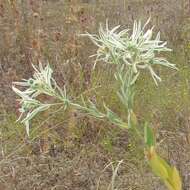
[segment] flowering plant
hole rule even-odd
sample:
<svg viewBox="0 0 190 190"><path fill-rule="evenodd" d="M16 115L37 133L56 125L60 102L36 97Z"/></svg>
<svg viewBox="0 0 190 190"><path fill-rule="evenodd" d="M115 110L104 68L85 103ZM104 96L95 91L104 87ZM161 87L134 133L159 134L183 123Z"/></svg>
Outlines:
<svg viewBox="0 0 190 190"><path fill-rule="evenodd" d="M139 129L133 106L134 102L136 82L143 70L148 70L152 78L156 85L161 81L161 77L155 72L155 66L158 65L168 67L173 69L177 69L175 65L169 62L164 58L160 56L161 53L170 51L172 50L166 47L167 43L160 40L160 33L157 34L155 38L153 38L153 27L150 29L146 29L149 23L149 19L143 27L140 22L134 22L133 29L131 33L129 29L119 30L121 26L117 26L112 29L109 29L107 21L105 29L100 25L99 35L84 34L83 36L88 36L98 48L97 53L92 56L96 56L95 66L97 62L103 62L116 65L116 69L114 74L115 78L119 85L117 92L118 97L123 105L128 110L128 121L126 122L103 103L104 107L104 112L100 111L92 101L85 102L82 95L82 104L77 103L67 96L66 87L62 90L57 84L52 75L54 73L48 64L44 69L41 63L39 64L39 68L33 67L35 72L32 78L18 82L13 82L13 89L18 96L20 96L20 103L21 107L20 110L21 114L18 120L25 124L27 133L29 136L29 121L40 112L47 110L49 107L60 104L64 104L65 110L68 106L72 106L84 113L99 119L107 119L112 123L122 128L133 129L144 143L148 162L154 173L162 179L170 190L181 190L182 188L181 180L178 172L176 168L171 166L156 153L156 143L155 136L151 127L146 124L144 128L145 130L143 136ZM56 98L60 102L56 103L51 103L41 102L38 97L42 94ZM17 86L25 88L22 92Z"/></svg>

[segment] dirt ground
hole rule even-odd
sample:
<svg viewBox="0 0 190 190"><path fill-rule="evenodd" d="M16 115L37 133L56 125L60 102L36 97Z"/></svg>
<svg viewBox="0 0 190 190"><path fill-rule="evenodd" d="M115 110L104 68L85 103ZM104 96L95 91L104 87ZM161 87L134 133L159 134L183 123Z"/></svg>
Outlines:
<svg viewBox="0 0 190 190"><path fill-rule="evenodd" d="M102 65L97 67L96 73L92 72L93 60L89 56L95 53L95 48L89 40L78 35L85 32L96 33L100 22L104 23L107 17L111 26L120 24L122 27L131 26L135 18L144 21L151 16L151 24L155 25L155 31L160 30L163 38L175 50L167 57L170 61L176 64L179 69L178 73L170 75L170 73L161 71L163 82L158 89L148 80L144 80L140 83L135 108L139 122L146 118L158 130L159 151L161 155L178 168L183 180L183 190L190 190L190 95L189 90L190 82L190 69L189 65L190 51L190 3L186 0L107 0L103 1L95 0L42 0L14 1L0 0L0 128L0 190L139 190L166 190L159 179L152 174L144 158L144 153L141 149L141 145L130 132L118 128L103 121L97 121L72 110L66 113L61 111L55 115L51 114L56 110L41 114L33 123L30 138L26 135L24 127L20 124L15 122L18 115L16 97L11 88L12 81L16 81L31 76L32 72L31 63L36 64L40 60L45 63L49 62L55 70L54 75L60 86L70 86L69 93L77 97L81 92L96 87L99 83L103 86L100 91L102 97L120 113L123 114L115 97L112 92L114 88L110 79L112 75L112 68ZM114 179L114 171L121 160L123 160ZM89 94L92 98L97 94ZM100 74L106 71L106 74Z"/></svg>

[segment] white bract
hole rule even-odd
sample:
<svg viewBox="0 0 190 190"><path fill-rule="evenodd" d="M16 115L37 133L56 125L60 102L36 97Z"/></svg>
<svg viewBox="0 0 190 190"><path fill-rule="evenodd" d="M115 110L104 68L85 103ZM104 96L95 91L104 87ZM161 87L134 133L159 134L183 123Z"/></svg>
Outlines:
<svg viewBox="0 0 190 190"><path fill-rule="evenodd" d="M12 90L21 98L19 100L21 107L19 111L21 114L18 120L25 124L26 126L27 133L29 134L29 121L40 112L46 110L51 106L57 104L52 104L42 103L42 102L38 100L38 96L42 94L45 95L56 97L59 99L62 99L65 104L66 102L66 93L63 92L58 86L52 76L53 72L54 71L50 68L49 64L44 68L43 68L41 63L40 63L38 68L33 65L34 71L35 71L33 77L28 79L29 80L23 79L23 81L21 82L13 82ZM16 86L23 88L23 90L18 89Z"/></svg>
<svg viewBox="0 0 190 190"><path fill-rule="evenodd" d="M63 91L58 85L52 75L53 71L48 64L44 69L40 63L38 68L33 65L34 71L35 71L33 77L27 80L25 79L21 82L13 82L12 90L20 97L19 101L21 108L19 109L20 115L17 121L20 121L25 124L27 133L29 136L29 124L32 119L39 113L46 110L51 106L58 105L64 105L65 110L68 106L72 106L76 109L82 111L82 112L99 119L108 119L112 123L122 128L128 125L124 122L113 112L105 105L104 106L106 112L104 113L98 110L95 104L89 100L87 105L83 99L83 105L78 104L71 101L67 96L66 91L66 87ZM56 103L46 103L48 102L42 103L38 98L41 94L53 97L60 102ZM23 88L23 90L18 89L18 87Z"/></svg>
<svg viewBox="0 0 190 190"><path fill-rule="evenodd" d="M176 69L175 65L170 63L164 58L158 56L161 52L170 51L172 50L166 47L167 43L160 40L160 33L157 34L155 38L153 38L153 28L145 30L149 21L142 27L140 22L134 22L133 30L130 35L129 29L119 31L120 26L117 26L110 30L108 26L108 22L106 22L106 27L104 30L100 25L99 35L84 34L87 36L98 46L96 57L96 61L104 61L110 64L116 64L117 66L114 75L116 80L120 85L116 92L121 102L128 111L127 122L124 121L106 105L103 103L104 112L100 111L94 103L90 101L82 101L83 104L75 103L72 99L68 99L65 88L62 90L57 84L52 75L53 71L48 64L47 66L43 68L41 63L39 64L39 68L33 66L35 72L32 78L25 80L25 79L21 82L13 82L13 91L20 97L20 103L21 107L19 110L21 114L18 120L19 120L26 125L27 133L29 133L29 121L40 112L46 110L51 106L61 104L63 104L65 108L68 106L72 106L76 109L81 111L84 113L99 119L106 119L118 126L124 128L128 128L132 127L131 123L135 123L135 119L133 110L133 106L135 91L135 83L143 69L148 69L156 84L162 79L157 75L153 69L154 65L161 65L175 69ZM53 97L60 102L58 103L42 103L38 98L40 94ZM22 90L19 89L15 86L19 86Z"/></svg>
<svg viewBox="0 0 190 190"><path fill-rule="evenodd" d="M153 39L153 27L150 29L146 29L150 19L149 19L143 27L140 22L135 21L133 27L131 34L129 29L119 30L121 26L117 26L112 29L109 29L107 21L105 29L100 25L99 31L99 35L93 35L88 33L83 35L89 36L94 44L98 46L97 54L95 54L96 58L95 65L97 61L103 61L112 64L125 64L129 68L130 66L133 70L134 75L138 73L143 69L148 69L156 85L158 81L161 81L161 78L156 73L153 69L154 65L160 65L176 69L175 65L170 63L164 58L159 56L160 53L170 51L172 50L166 47L167 44L168 43L160 40L160 31Z"/></svg>

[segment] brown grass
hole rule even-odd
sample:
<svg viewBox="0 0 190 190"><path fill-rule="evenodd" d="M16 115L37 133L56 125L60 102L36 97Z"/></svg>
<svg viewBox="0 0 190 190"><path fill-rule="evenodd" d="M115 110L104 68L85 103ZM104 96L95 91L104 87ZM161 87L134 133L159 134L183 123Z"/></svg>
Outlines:
<svg viewBox="0 0 190 190"><path fill-rule="evenodd" d="M16 123L16 109L15 96L11 90L11 82L30 76L32 72L31 63L37 64L39 60L43 62L49 61L55 71L55 76L61 86L65 85L70 86L69 95L78 96L83 91L96 88L101 84L101 88L95 93L125 117L125 113L112 93L114 88L111 81L112 69L104 65L99 65L96 70L92 71L93 60L88 57L95 52L94 46L86 39L81 38L77 35L86 31L97 33L98 24L108 18L112 25L120 24L124 26L131 25L134 19L140 19L144 20L151 15L152 21L156 26L156 30L160 29L164 37L174 49L174 53L168 58L180 68L179 74L171 75L166 71L161 73L164 79L159 89L155 88L146 76L139 84L139 90L137 94L136 110L139 121L149 120L158 132L158 140L160 144L160 152L165 158L178 167L183 178L184 190L190 190L190 147L190 111L189 82L190 78L189 71L189 39L188 8L183 9L184 3L180 0L133 1L121 0L116 1L112 0L98 1L51 0L43 1L28 0L14 1L0 0L0 7L0 91L0 146L1 150L0 157L0 190L96 190L99 182L99 190L107 190L111 182L113 172L111 166L104 170L107 165L112 162L115 167L119 160L123 160L118 172L115 183L118 190L158 190L165 189L160 183L158 178L152 175L145 161L143 152L135 148L137 143L135 136L106 123L87 118L73 110L67 113L62 111L52 117L51 112L42 114L33 124L30 138L26 137L24 127ZM88 91L90 97L95 98L92 93ZM101 75L107 69L107 74Z"/></svg>

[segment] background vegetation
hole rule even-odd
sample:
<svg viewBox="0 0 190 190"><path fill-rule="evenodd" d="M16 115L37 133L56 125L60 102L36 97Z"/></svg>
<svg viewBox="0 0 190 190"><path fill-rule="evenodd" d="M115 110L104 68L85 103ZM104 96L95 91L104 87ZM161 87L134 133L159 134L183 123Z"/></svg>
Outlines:
<svg viewBox="0 0 190 190"><path fill-rule="evenodd" d="M31 63L38 65L38 61L49 62L55 71L55 77L61 87L65 85L70 87L70 94L77 96L84 91L92 97L92 101L101 101L94 97L99 96L119 113L124 116L126 115L120 104L113 93L115 87L112 83L113 68L104 64L98 64L96 70L92 72L93 60L89 56L95 52L95 46L88 40L77 35L85 32L96 33L100 22L104 23L107 17L111 26L120 24L124 27L132 25L134 19L140 19L144 22L150 16L152 17L151 24L156 26L156 30L160 30L163 39L169 41L169 46L175 50L168 55L168 60L176 64L179 69L179 72L159 71L163 81L158 88L154 86L153 82L146 76L138 83L139 89L136 95L137 99L135 108L139 120L148 120L159 132L158 140L162 145L159 153L178 168L183 179L184 190L189 190L190 172L190 95L189 91L190 69L189 65L190 41L190 20L189 16L190 10L190 5L187 0L106 0L102 1L94 0L45 0L41 1L31 0L9 0L0 0L0 6L0 88L0 146L1 150L0 157L0 189L36 190L45 189L66 189L79 190L98 189L102 190L108 189L113 172L111 167L104 169L111 161L115 167L119 160L123 159L115 182L118 189L141 189L145 190L156 189L164 189L157 178L152 175L143 158L144 154L135 148L136 141L133 135L112 125L85 117L74 110L68 113L60 112L55 116L51 115L55 110L43 114L33 122L30 139L25 133L25 128L16 123L18 105L15 101L15 96L11 89L11 83L32 75ZM98 95L90 90L98 88ZM106 69L107 75L103 74ZM44 122L43 118L47 118Z"/></svg>

